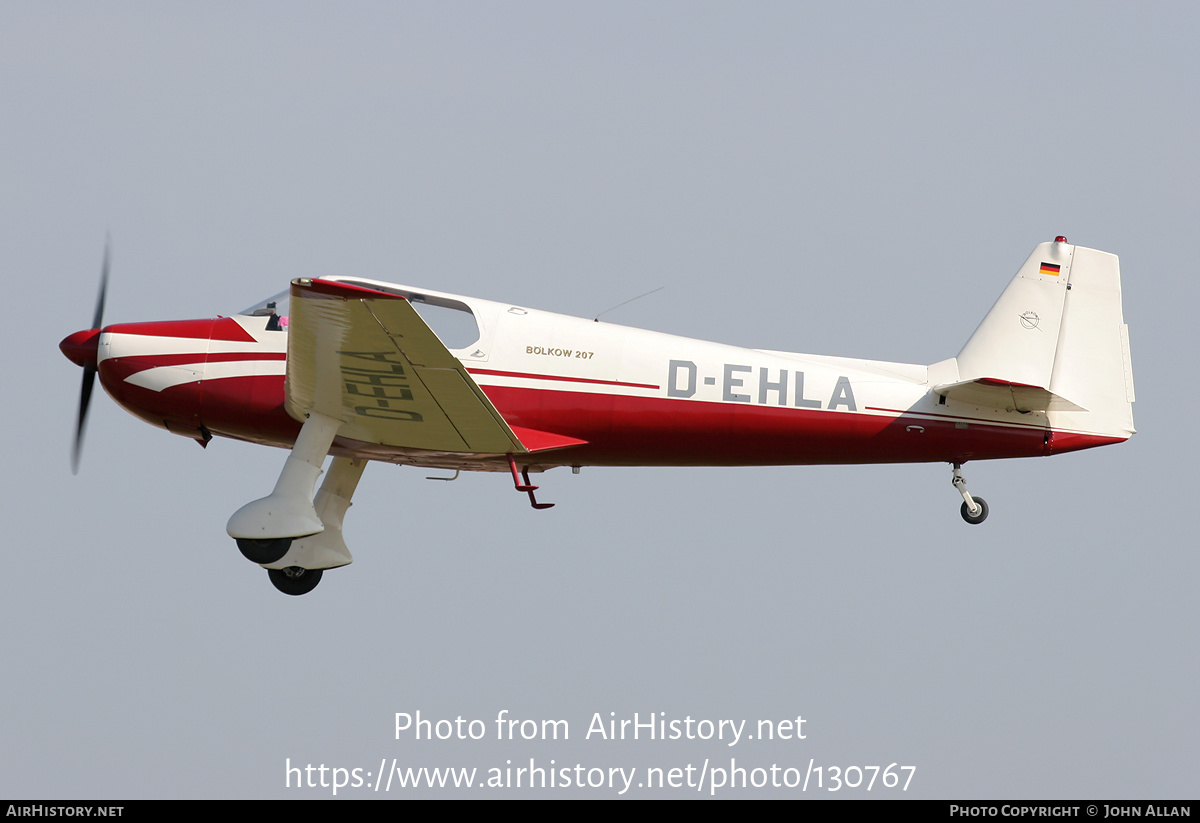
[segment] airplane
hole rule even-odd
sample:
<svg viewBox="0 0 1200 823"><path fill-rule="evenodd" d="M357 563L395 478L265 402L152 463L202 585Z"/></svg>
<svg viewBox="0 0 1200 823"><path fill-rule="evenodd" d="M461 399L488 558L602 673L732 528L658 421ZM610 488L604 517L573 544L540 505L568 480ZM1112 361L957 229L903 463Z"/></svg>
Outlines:
<svg viewBox="0 0 1200 823"><path fill-rule="evenodd" d="M368 461L461 471L505 472L535 510L547 509L529 475L558 467L609 466L742 466L946 462L967 524L980 525L990 513L986 501L968 492L961 465L974 460L1052 455L1121 442L1133 435L1134 386L1117 255L1073 245L1060 236L1035 248L957 356L927 366L743 348L535 310L527 307L355 277L299 278L288 290L235 315L209 319L102 325L110 256L106 247L93 326L64 338L59 348L84 371L73 453L75 471L95 376L118 404L147 422L203 445L217 435L290 450L272 493L235 511L226 527L245 558L265 568L277 590L302 595L317 586L324 571L353 561L342 535L343 518ZM316 485L328 455L333 456L319 490Z"/></svg>

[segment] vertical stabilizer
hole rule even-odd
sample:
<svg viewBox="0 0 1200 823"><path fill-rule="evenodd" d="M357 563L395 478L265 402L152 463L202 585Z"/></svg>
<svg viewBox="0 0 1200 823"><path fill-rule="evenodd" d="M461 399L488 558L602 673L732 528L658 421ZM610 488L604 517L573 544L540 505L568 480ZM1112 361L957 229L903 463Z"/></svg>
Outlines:
<svg viewBox="0 0 1200 823"><path fill-rule="evenodd" d="M1064 241L1041 243L1025 262L957 357L959 381L991 380L1049 389L1051 381L1075 248Z"/></svg>

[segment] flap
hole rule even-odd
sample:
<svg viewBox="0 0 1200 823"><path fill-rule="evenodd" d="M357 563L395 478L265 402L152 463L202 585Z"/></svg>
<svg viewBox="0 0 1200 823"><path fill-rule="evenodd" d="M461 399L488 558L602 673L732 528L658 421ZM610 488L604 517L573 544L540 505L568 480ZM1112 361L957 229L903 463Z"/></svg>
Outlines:
<svg viewBox="0 0 1200 823"><path fill-rule="evenodd" d="M343 421L338 436L366 442L422 450L492 454L523 453L527 451L480 388L403 296L334 281L299 279L292 282L288 339L286 397L288 413L300 420L309 409Z"/></svg>

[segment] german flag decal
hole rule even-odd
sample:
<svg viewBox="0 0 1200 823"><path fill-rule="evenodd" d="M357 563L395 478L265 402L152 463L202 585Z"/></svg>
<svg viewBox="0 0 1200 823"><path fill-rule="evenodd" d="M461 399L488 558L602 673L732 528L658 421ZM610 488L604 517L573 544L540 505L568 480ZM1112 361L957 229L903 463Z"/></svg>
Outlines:
<svg viewBox="0 0 1200 823"><path fill-rule="evenodd" d="M1041 264L1040 273L1043 275L1059 276L1061 266L1044 262Z"/></svg>

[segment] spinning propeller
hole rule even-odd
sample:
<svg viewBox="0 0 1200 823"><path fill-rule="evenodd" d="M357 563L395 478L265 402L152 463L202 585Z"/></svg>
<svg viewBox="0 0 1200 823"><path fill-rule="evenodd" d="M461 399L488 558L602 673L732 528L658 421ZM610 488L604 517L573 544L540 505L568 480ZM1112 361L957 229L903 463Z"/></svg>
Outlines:
<svg viewBox="0 0 1200 823"><path fill-rule="evenodd" d="M76 475L78 470L86 419L94 384L98 369L98 346L105 304L107 284L109 275L111 241L107 241L103 259L99 290L91 328L71 334L60 343L60 349L71 361L84 368L77 422L72 451L72 470Z"/></svg>

